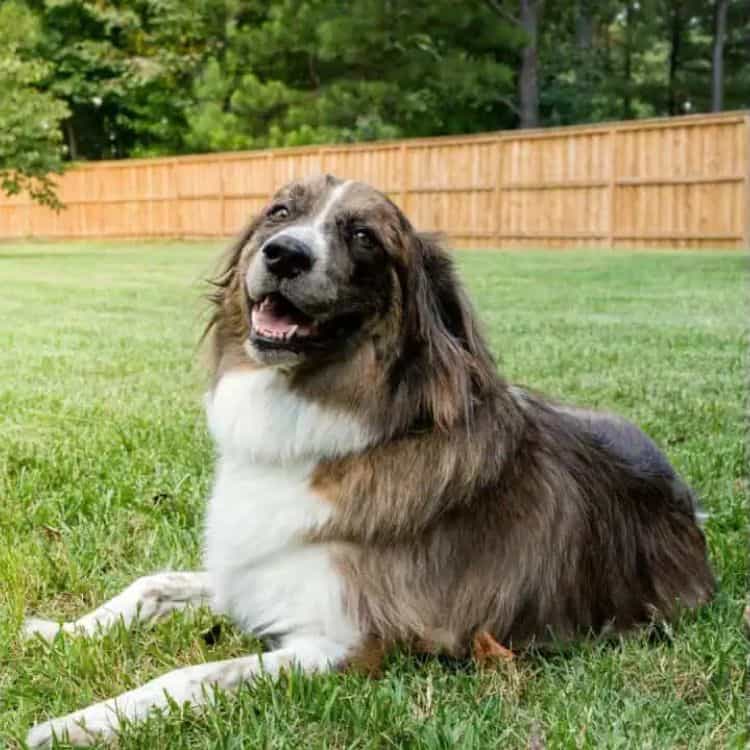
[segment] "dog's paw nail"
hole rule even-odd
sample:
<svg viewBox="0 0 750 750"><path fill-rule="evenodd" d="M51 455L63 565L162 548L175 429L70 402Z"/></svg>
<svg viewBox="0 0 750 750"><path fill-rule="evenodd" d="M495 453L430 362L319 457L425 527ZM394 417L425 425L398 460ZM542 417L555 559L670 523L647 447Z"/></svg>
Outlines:
<svg viewBox="0 0 750 750"><path fill-rule="evenodd" d="M61 630L62 628L60 624L52 621L36 618L28 618L23 622L22 635L25 639L31 639L39 636L48 641L52 641Z"/></svg>

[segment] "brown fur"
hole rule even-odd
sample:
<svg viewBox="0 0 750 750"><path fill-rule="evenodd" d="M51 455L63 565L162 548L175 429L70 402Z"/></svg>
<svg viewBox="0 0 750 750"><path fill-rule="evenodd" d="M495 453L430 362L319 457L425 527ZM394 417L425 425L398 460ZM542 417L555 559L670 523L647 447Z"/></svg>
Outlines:
<svg viewBox="0 0 750 750"><path fill-rule="evenodd" d="M353 661L373 670L387 647L396 643L468 657L477 632L515 648L534 642L613 630L619 632L655 618L673 618L682 607L693 608L710 600L714 586L702 533L696 522L693 496L655 446L635 427L615 418L560 406L507 384L497 373L471 307L448 258L434 238L418 234L393 204L365 186L357 186L344 209L379 223L386 253L373 291L357 286L367 316L351 344L330 358L315 359L290 369L289 384L304 397L356 415L379 439L370 449L318 464L311 487L335 507L334 519L311 539L339 545L338 562L346 580L350 610L370 639ZM216 376L249 360L241 346L247 334L247 311L241 281L248 257L257 249L258 220L235 245L218 280L211 331ZM330 180L304 188L316 195L329 188Z"/></svg>
<svg viewBox="0 0 750 750"><path fill-rule="evenodd" d="M344 667L346 670L372 677L380 677L382 673L382 666L390 645L377 636L368 636L358 649L350 655Z"/></svg>
<svg viewBox="0 0 750 750"><path fill-rule="evenodd" d="M485 631L481 631L474 635L472 646L472 658L481 666L485 666L499 662L511 662L515 657L513 652L499 644L489 632Z"/></svg>

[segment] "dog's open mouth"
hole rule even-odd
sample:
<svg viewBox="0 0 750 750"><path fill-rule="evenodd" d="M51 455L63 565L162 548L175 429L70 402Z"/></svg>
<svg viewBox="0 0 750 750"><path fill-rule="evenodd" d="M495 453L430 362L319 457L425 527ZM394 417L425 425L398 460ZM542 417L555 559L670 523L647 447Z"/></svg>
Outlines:
<svg viewBox="0 0 750 750"><path fill-rule="evenodd" d="M251 312L252 331L254 335L270 341L280 342L292 342L315 338L319 332L319 326L315 321L293 305L289 300L279 293L271 293L253 304Z"/></svg>
<svg viewBox="0 0 750 750"><path fill-rule="evenodd" d="M251 339L256 346L266 349L286 349L296 351L325 348L348 337L362 322L359 315L345 315L319 322L298 308L288 299L276 291L260 298L251 305Z"/></svg>

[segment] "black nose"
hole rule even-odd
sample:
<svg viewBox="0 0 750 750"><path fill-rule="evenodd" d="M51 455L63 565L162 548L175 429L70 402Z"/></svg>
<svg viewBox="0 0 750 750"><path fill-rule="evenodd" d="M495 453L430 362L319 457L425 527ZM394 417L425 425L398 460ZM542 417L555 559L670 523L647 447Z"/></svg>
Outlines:
<svg viewBox="0 0 750 750"><path fill-rule="evenodd" d="M264 245L262 250L267 268L275 275L281 278L291 278L309 270L313 263L313 257L310 248L304 243L293 237L283 235L269 241Z"/></svg>

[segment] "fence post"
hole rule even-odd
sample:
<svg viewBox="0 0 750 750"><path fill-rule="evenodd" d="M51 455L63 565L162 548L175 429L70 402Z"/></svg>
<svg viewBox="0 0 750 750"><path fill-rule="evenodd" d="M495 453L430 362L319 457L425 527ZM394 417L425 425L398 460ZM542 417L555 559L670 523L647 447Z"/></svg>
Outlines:
<svg viewBox="0 0 750 750"><path fill-rule="evenodd" d="M610 157L609 162L609 176L608 199L609 208L608 213L609 226L607 235L609 247L613 249L616 236L616 222L615 218L616 204L616 188L617 190L616 177L617 154L616 150L617 136L616 128L612 127L609 131Z"/></svg>
<svg viewBox="0 0 750 750"><path fill-rule="evenodd" d="M225 203L225 192L224 169L224 159L220 158L218 163L219 169L219 192L220 222L219 233L221 237L226 236Z"/></svg>
<svg viewBox="0 0 750 750"><path fill-rule="evenodd" d="M180 196L176 171L177 159L173 158L170 162L170 175L172 183L172 190L175 214L175 223L174 227L176 236L181 239L182 235L181 206Z"/></svg>
<svg viewBox="0 0 750 750"><path fill-rule="evenodd" d="M32 223L32 202L30 199L26 202L25 223L25 238L28 239L32 237L32 231L31 227Z"/></svg>
<svg viewBox="0 0 750 750"><path fill-rule="evenodd" d="M407 213L407 206L409 186L408 173L408 147L406 141L402 141L399 150L401 170L400 191L400 200L402 212Z"/></svg>
<svg viewBox="0 0 750 750"><path fill-rule="evenodd" d="M744 136L745 146L745 167L744 196L741 204L744 217L744 248L750 251L750 114L746 114L744 121L745 132Z"/></svg>
<svg viewBox="0 0 750 750"><path fill-rule="evenodd" d="M502 161L503 157L503 140L501 135L498 135L496 142L495 167L495 181L492 200L493 222L493 238L498 247L502 244L501 240L502 228L501 219L502 189L503 165Z"/></svg>
<svg viewBox="0 0 750 750"><path fill-rule="evenodd" d="M267 201L277 188L275 180L275 150L269 150L267 159L268 177L268 193L266 197Z"/></svg>

